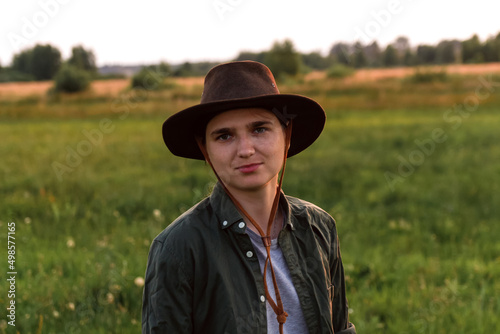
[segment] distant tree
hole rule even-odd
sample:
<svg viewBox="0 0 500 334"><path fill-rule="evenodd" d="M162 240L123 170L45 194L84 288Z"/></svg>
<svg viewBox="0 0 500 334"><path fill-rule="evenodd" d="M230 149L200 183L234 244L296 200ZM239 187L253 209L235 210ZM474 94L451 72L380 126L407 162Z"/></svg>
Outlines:
<svg viewBox="0 0 500 334"><path fill-rule="evenodd" d="M5 82L6 79L4 75L5 70L2 66L0 61L0 82Z"/></svg>
<svg viewBox="0 0 500 334"><path fill-rule="evenodd" d="M31 49L25 50L14 56L12 67L15 71L33 76L37 80L48 80L53 78L55 74L61 66L61 54L59 50L48 44L46 45L37 45Z"/></svg>
<svg viewBox="0 0 500 334"><path fill-rule="evenodd" d="M157 67L158 71L165 77L172 75L172 69L170 65L168 63L164 62L160 62L160 63Z"/></svg>
<svg viewBox="0 0 500 334"><path fill-rule="evenodd" d="M26 74L31 74L31 62L33 50L32 49L29 49L22 51L19 53L14 55L13 61L12 64L12 69L18 72Z"/></svg>
<svg viewBox="0 0 500 334"><path fill-rule="evenodd" d="M421 65L428 64L434 64L436 60L436 47L429 45L419 45L417 48L416 56L417 60L417 64Z"/></svg>
<svg viewBox="0 0 500 334"><path fill-rule="evenodd" d="M359 68L366 67L368 63L367 58L365 54L363 45L359 42L354 43L354 52L352 56L352 64L355 68Z"/></svg>
<svg viewBox="0 0 500 334"><path fill-rule="evenodd" d="M186 77L205 76L208 72L211 69L215 66L219 64L218 62L210 62L204 61L206 62L185 62L182 64L173 66L168 70L164 69L160 71L164 74L171 73L167 76L182 77Z"/></svg>
<svg viewBox="0 0 500 334"><path fill-rule="evenodd" d="M286 40L282 42L275 42L270 51L266 55L265 59L265 63L271 70L277 78L281 78L284 76L293 76L298 74L300 70L301 66L301 59L299 53L295 51L294 44L290 40Z"/></svg>
<svg viewBox="0 0 500 334"><path fill-rule="evenodd" d="M195 76L204 76L208 73L210 69L217 65L218 65L218 63L210 62L205 62L207 61L203 62L192 63L192 75Z"/></svg>
<svg viewBox="0 0 500 334"><path fill-rule="evenodd" d="M351 63L351 59L350 59L352 52L352 47L348 44L340 42L335 44L334 44L330 50L330 55L334 58L336 62L346 65L350 65Z"/></svg>
<svg viewBox="0 0 500 334"><path fill-rule="evenodd" d="M368 65L368 66L375 67L379 67L381 64L381 52L377 42L375 41L371 43L371 44L364 47L364 53L366 57Z"/></svg>
<svg viewBox="0 0 500 334"><path fill-rule="evenodd" d="M143 88L147 90L156 90L161 89L163 85L164 77L153 70L149 67L143 67L140 71L133 76L131 80L131 88Z"/></svg>
<svg viewBox="0 0 500 334"><path fill-rule="evenodd" d="M32 81L35 79L32 75L24 73L14 70L10 67L4 67L0 72L0 82L23 82Z"/></svg>
<svg viewBox="0 0 500 334"><path fill-rule="evenodd" d="M90 50L86 50L83 46L79 45L72 48L72 52L71 57L67 60L68 64L72 65L78 68L92 73L96 73L97 69L95 57L94 53Z"/></svg>
<svg viewBox="0 0 500 334"><path fill-rule="evenodd" d="M164 62L160 62L159 64L146 66L141 69L142 70L147 70L150 72L156 74L154 75L162 78L165 78L172 75L173 73L172 69L168 63Z"/></svg>
<svg viewBox="0 0 500 334"><path fill-rule="evenodd" d="M396 51L398 58L399 62L402 63L402 61L405 55L410 48L409 40L408 38L404 36L399 36L394 43L392 43L393 46Z"/></svg>
<svg viewBox="0 0 500 334"><path fill-rule="evenodd" d="M193 76L193 65L189 62L185 62L178 68L174 71L173 75L177 77L184 77Z"/></svg>
<svg viewBox="0 0 500 334"><path fill-rule="evenodd" d="M396 49L390 44L386 47L386 48L382 56L382 62L385 67L393 67L398 65L399 63Z"/></svg>
<svg viewBox="0 0 500 334"><path fill-rule="evenodd" d="M469 39L462 42L462 61L465 63L476 63L483 62L484 58L481 51L481 43L478 36L475 34Z"/></svg>
<svg viewBox="0 0 500 334"><path fill-rule="evenodd" d="M32 57L31 61L32 71L33 76L38 80L48 80L52 79L59 69L61 65L61 54L58 49L47 44L48 45L36 45L33 49Z"/></svg>
<svg viewBox="0 0 500 334"><path fill-rule="evenodd" d="M498 33L496 37L491 39L492 46L491 57L488 58L493 59L495 59L490 61L500 61L500 33Z"/></svg>
<svg viewBox="0 0 500 334"><path fill-rule="evenodd" d="M91 79L90 73L87 71L67 63L62 65L57 73L54 78L54 91L59 92L74 93L86 90L89 87Z"/></svg>
<svg viewBox="0 0 500 334"><path fill-rule="evenodd" d="M482 45L481 52L483 56L484 61L487 62L496 62L500 61L500 34L498 34L496 38L490 38Z"/></svg>
<svg viewBox="0 0 500 334"><path fill-rule="evenodd" d="M243 51L239 53L240 54L236 57L235 61L242 61L246 60L255 61L263 63L265 61L266 53L267 52L260 52L258 53L246 51Z"/></svg>
<svg viewBox="0 0 500 334"><path fill-rule="evenodd" d="M436 48L436 63L443 64L447 64L460 62L460 58L459 58L461 46L460 42L454 41L444 40L439 43Z"/></svg>
<svg viewBox="0 0 500 334"><path fill-rule="evenodd" d="M319 70L324 70L328 68L328 67L332 65L332 59L329 57L324 57L318 52L312 52L310 53L301 55L303 64L308 67L312 69Z"/></svg>
<svg viewBox="0 0 500 334"><path fill-rule="evenodd" d="M415 65L417 61L416 58L415 54L413 53L411 49L407 49L403 57L402 64L406 66L411 66Z"/></svg>
<svg viewBox="0 0 500 334"><path fill-rule="evenodd" d="M137 73L132 77L131 84L132 88L144 88L148 90L154 90L164 88L167 86L164 79L174 74L169 64L164 62L162 62L156 65L145 66ZM186 63L186 68L183 69L186 71L186 76L191 74L192 69L192 65L190 63Z"/></svg>

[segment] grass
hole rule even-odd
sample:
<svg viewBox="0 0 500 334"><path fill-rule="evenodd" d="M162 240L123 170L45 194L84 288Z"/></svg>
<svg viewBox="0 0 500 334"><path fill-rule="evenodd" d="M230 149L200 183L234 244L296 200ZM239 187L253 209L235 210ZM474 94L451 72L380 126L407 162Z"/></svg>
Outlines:
<svg viewBox="0 0 500 334"><path fill-rule="evenodd" d="M448 121L442 116L456 103L462 103L476 91L478 77L453 77L445 82L415 83L399 79L353 84L331 79L299 83L280 88L282 92L302 93L316 99L326 108L328 119L324 133L312 147L288 162L284 185L285 193L314 202L330 212L337 220L345 266L352 320L360 333L494 333L500 330L500 245L497 240L499 234L500 172L499 149L500 93L495 90L458 123ZM54 100L35 98L1 101L0 146L0 229L6 242L7 222L16 222L16 330L20 333L140 333L142 285L148 251L152 239L177 216L209 193L214 178L205 163L172 157L161 141L160 124L170 113L198 102L200 86L185 88L177 86L169 90L138 95L131 91L105 97L62 96ZM69 149L77 150L87 138L82 131L99 130L102 119L109 119L113 127L92 144L90 154L80 155L81 161L58 177L54 169L54 161L65 165ZM435 144L432 153L426 154L416 143L431 140L433 129L441 128L447 140ZM402 160L411 161L414 170L403 177L398 170ZM391 189L385 175L388 171L401 178ZM0 332L11 333L13 328L2 321ZM8 300L2 291L0 304L5 310ZM1 280L1 291L9 290L6 281Z"/></svg>

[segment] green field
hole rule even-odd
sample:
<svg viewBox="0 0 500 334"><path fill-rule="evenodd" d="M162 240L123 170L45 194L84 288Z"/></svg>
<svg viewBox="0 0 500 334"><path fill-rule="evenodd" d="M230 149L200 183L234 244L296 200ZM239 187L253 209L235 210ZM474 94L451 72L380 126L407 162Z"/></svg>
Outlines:
<svg viewBox="0 0 500 334"><path fill-rule="evenodd" d="M500 130L500 77L486 75L450 78L443 82L415 83L408 79L388 79L376 82L348 84L340 80L292 81L280 86L281 91L308 95L326 107L328 119L324 133L311 148L288 162L284 185L285 193L316 203L332 214L337 220L346 274L351 319L359 333L500 333ZM6 323L9 283L2 278L0 333L140 333L142 282L150 243L155 236L180 214L208 194L215 180L206 164L173 157L162 143L161 124L169 114L197 102L201 89L173 86L161 92L125 92L119 96L92 96L33 97L0 101L0 226L2 245L2 277L6 276L8 223L15 222L16 329Z"/></svg>

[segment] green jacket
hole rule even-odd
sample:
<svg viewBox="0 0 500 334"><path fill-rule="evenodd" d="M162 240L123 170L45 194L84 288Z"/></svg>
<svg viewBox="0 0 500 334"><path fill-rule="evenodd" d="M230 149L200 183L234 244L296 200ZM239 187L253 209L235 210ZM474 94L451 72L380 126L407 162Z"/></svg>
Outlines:
<svg viewBox="0 0 500 334"><path fill-rule="evenodd" d="M261 270L249 236L245 233L246 227L240 213L218 183L210 196L183 214L154 239L149 253L143 298L142 333L158 333L263 334L267 332L266 305L261 298L265 293ZM349 321L343 268L335 222L330 215L313 204L291 197L282 195L280 202L287 215L287 221L278 239L301 304L304 317L310 333L337 333L350 334L355 333L355 327Z"/></svg>

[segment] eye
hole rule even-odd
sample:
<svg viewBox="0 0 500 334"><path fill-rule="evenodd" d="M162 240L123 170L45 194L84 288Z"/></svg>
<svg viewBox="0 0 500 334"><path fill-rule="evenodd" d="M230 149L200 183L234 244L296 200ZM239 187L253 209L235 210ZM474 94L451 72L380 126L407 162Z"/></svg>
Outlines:
<svg viewBox="0 0 500 334"><path fill-rule="evenodd" d="M231 137L231 135L226 133L227 134L222 134L216 137L216 140L219 141L226 141L230 139Z"/></svg>
<svg viewBox="0 0 500 334"><path fill-rule="evenodd" d="M267 128L263 127L258 127L254 129L254 132L258 134L259 134L263 133L267 131Z"/></svg>

